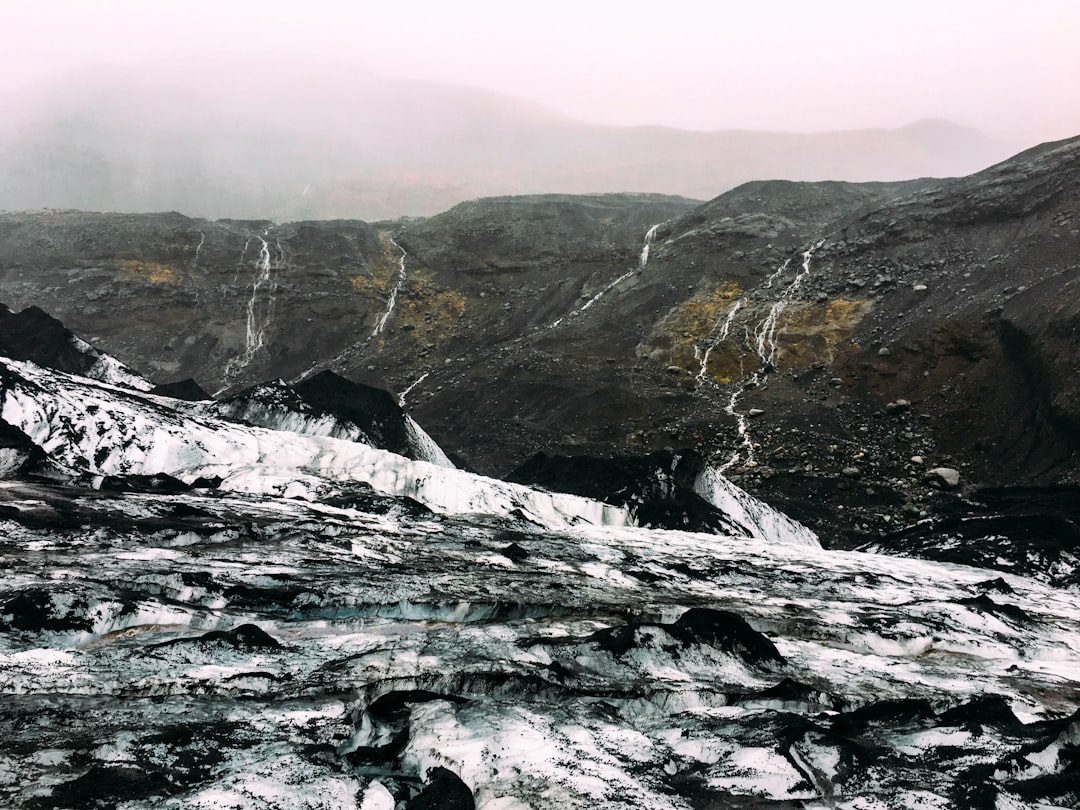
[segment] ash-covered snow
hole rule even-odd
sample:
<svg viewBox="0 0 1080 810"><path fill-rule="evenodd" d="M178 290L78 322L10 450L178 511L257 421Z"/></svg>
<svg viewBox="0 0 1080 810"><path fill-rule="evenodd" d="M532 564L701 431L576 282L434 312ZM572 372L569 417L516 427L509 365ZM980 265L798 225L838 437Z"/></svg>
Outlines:
<svg viewBox="0 0 1080 810"><path fill-rule="evenodd" d="M694 491L704 499L721 510L735 523L744 528L750 537L763 542L776 542L776 538L783 538L783 542L798 545L819 547L820 543L814 532L735 486L717 468L705 467L694 482Z"/></svg>
<svg viewBox="0 0 1080 810"><path fill-rule="evenodd" d="M98 350L88 343L77 337L73 336L71 342L76 349L94 360L92 367L87 371L85 376L106 383L139 391L148 391L154 388L154 384L128 367L112 356Z"/></svg>
<svg viewBox="0 0 1080 810"><path fill-rule="evenodd" d="M161 398L142 397L95 384L91 381L38 368L34 364L7 361L1 417L24 432L54 460L69 469L100 475L151 475L165 473L186 482L220 477L222 489L308 499L340 493L341 486L363 482L382 495L411 497L440 513L522 514L543 525L571 525L578 522L623 525L631 520L625 509L578 496L543 492L400 456L355 442L248 426L183 413L166 406Z"/></svg>
<svg viewBox="0 0 1080 810"><path fill-rule="evenodd" d="M824 551L811 534L732 488L712 469L700 474L695 490L747 530L728 537L626 526L627 513L585 498L546 493L416 461L350 441L245 426L169 407L168 401L15 363L4 364L2 413L73 475L71 485L18 479L0 483L0 805L16 807L238 808L435 807L608 809L791 806L857 808L958 807L1070 808L1080 805L1080 610L1075 589L973 567L862 552ZM154 474L223 478L219 488L172 492L94 490L77 486L91 475Z"/></svg>

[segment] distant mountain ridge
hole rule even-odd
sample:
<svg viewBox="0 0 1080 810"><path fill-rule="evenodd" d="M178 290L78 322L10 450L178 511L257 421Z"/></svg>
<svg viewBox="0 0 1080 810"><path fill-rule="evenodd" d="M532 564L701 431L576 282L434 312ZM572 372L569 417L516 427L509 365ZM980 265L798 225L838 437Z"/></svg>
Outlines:
<svg viewBox="0 0 1080 810"><path fill-rule="evenodd" d="M905 127L805 134L732 130L701 132L659 127L614 127L574 121L529 102L468 88L414 81L349 79L199 88L109 73L92 74L39 89L31 99L7 99L8 119L0 129L0 209L60 208L123 212L176 210L191 216L290 220L346 217L372 221L406 215L425 216L477 197L542 193L649 192L708 199L743 182L763 179L877 181L969 174L1007 156L1011 149L974 130L941 120L925 120Z"/></svg>

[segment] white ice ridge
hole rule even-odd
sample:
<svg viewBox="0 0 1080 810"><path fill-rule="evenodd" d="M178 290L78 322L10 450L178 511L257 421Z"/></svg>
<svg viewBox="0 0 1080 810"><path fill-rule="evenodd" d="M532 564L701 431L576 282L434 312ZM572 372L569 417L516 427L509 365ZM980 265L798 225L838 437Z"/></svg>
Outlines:
<svg viewBox="0 0 1080 810"><path fill-rule="evenodd" d="M816 533L747 493L730 482L719 469L710 466L705 468L694 481L694 492L718 508L730 518L747 529L750 537L761 542L821 548Z"/></svg>
<svg viewBox="0 0 1080 810"><path fill-rule="evenodd" d="M431 461L414 461L383 450L328 436L313 436L242 425L167 407L170 400L128 391L38 367L31 363L3 360L12 374L1 392L0 417L21 430L56 462L70 469L101 475L166 473L189 483L199 478L220 478L222 490L311 499L337 492L348 482L364 482L383 495L412 497L438 513L521 515L545 527L562 527L579 524L632 526L631 511L580 496L542 491L456 470L442 451L410 417L405 424L411 441ZM762 542L817 546L814 534L733 486L716 470L705 470L695 483L695 491L743 526L748 536Z"/></svg>
<svg viewBox="0 0 1080 810"><path fill-rule="evenodd" d="M72 336L71 345L79 352L93 358L95 362L91 368L86 372L84 376L109 384L141 391L150 391L155 385L132 370L111 355L101 352L85 341L76 336Z"/></svg>
<svg viewBox="0 0 1080 810"><path fill-rule="evenodd" d="M333 414L275 402L274 395L288 396L295 393L281 380L274 383L266 383L251 390L266 396L242 397L238 399L214 402L176 403L174 409L190 417L227 420L268 429L310 436L327 437L376 446L376 442L353 422L339 418ZM452 468L455 466L430 436L408 415L403 415L408 446L414 459Z"/></svg>
<svg viewBox="0 0 1080 810"><path fill-rule="evenodd" d="M638 265L618 277L603 288L572 314L578 315L586 311L604 295L623 281L636 273L643 271L647 266L651 244L659 227L663 223L657 223L649 228L645 236L643 247L640 254ZM562 317L552 323L548 328L554 328L558 326L566 319Z"/></svg>
<svg viewBox="0 0 1080 810"><path fill-rule="evenodd" d="M388 301L386 310L380 318L372 332L372 336L378 335L383 331L388 320L395 306L397 296L406 279L406 252L392 237L390 241L401 253L399 260L399 265L396 283L392 287Z"/></svg>
<svg viewBox="0 0 1080 810"><path fill-rule="evenodd" d="M424 461L442 467L456 469L456 467L442 449L411 416L405 414L405 427L408 438L408 442L418 460Z"/></svg>
<svg viewBox="0 0 1080 810"><path fill-rule="evenodd" d="M221 477L221 489L308 499L338 491L343 483L365 482L382 495L412 497L438 513L520 515L547 527L564 527L581 523L601 525L632 525L628 510L583 497L535 490L423 461L413 461L386 451L330 437L307 436L180 414L164 405L164 399L125 392L81 378L41 369L33 364L4 360L8 367L31 383L27 387L11 380L3 391L2 418L22 430L55 461L71 469L104 475L166 473L189 483L199 478ZM416 425L413 438L423 443L425 435Z"/></svg>

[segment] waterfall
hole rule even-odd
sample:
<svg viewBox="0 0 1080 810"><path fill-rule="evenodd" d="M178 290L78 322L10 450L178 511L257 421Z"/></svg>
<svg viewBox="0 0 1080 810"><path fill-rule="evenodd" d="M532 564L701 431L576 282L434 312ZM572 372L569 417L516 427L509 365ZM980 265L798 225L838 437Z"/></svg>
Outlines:
<svg viewBox="0 0 1080 810"><path fill-rule="evenodd" d="M242 353L227 363L224 372L225 379L229 379L251 363L258 351L264 347L267 330L271 321L275 304L276 285L273 278L274 264L271 257L270 245L267 239L270 231L274 226L268 226L261 236L254 237L260 242L259 254L255 264L255 274L246 308L245 331L245 345ZM276 242L279 264L284 263L284 252L279 240ZM265 290L265 304L260 308L260 294ZM248 249L245 243L244 253Z"/></svg>
<svg viewBox="0 0 1080 810"><path fill-rule="evenodd" d="M707 368L710 354L721 342L727 338L735 316L744 303L741 299L732 304L729 308L725 318L720 324L719 330L714 326L710 333L713 338L700 357L700 368L696 378L701 384L707 380Z"/></svg>
<svg viewBox="0 0 1080 810"><path fill-rule="evenodd" d="M205 232L199 232L200 240L196 246L192 266L193 271L197 269L201 252L206 240Z"/></svg>
<svg viewBox="0 0 1080 810"><path fill-rule="evenodd" d="M430 372L425 372L415 380L404 390L398 396L399 406L404 407L407 396L429 376Z"/></svg>
<svg viewBox="0 0 1080 810"><path fill-rule="evenodd" d="M392 237L391 242L401 253L399 260L399 267L396 282L392 288L388 301L386 310L380 318L375 327L372 333L373 337L379 334L383 331L390 316L395 306L397 296L406 279L406 267L405 262L406 256L406 252Z"/></svg>
<svg viewBox="0 0 1080 810"><path fill-rule="evenodd" d="M747 329L747 339L760 360L760 367L752 372L748 378L736 382L723 411L735 419L738 439L738 446L729 459L718 469L725 472L740 462L752 465L754 461L754 448L747 415L737 410L742 392L748 388L755 388L767 381L769 374L777 369L779 346L780 318L810 272L813 253L825 243L821 240L801 253L801 265L792 280L769 306L768 313L753 330ZM735 315L743 306L745 299L739 299L728 310L723 321L714 326L710 333L712 338L703 352L695 346L695 353L700 361L700 368L696 378L700 384L708 383L707 368L710 354L729 334ZM791 260L790 256L761 285L761 290L770 290L788 270Z"/></svg>
<svg viewBox="0 0 1080 810"><path fill-rule="evenodd" d="M638 264L633 268L622 274L603 288L578 309L570 315L575 316L586 311L604 295L629 277L644 270L647 266L651 244L659 227L663 223L657 223L649 228L645 235L644 244L640 254ZM548 328L557 328L565 319L565 315L550 324Z"/></svg>

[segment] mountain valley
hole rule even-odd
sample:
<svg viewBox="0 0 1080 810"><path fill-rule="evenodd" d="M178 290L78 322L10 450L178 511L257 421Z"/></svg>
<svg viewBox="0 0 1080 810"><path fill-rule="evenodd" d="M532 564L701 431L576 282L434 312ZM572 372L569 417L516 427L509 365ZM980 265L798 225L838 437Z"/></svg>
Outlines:
<svg viewBox="0 0 1080 810"><path fill-rule="evenodd" d="M1039 146L967 177L876 182L749 182L706 202L662 194L545 194L474 199L427 218L282 222L46 209L0 215L0 575L0 803L24 807L442 810L552 808L1052 808L1080 806L1080 381L1075 373L1080 320L1080 138Z"/></svg>

